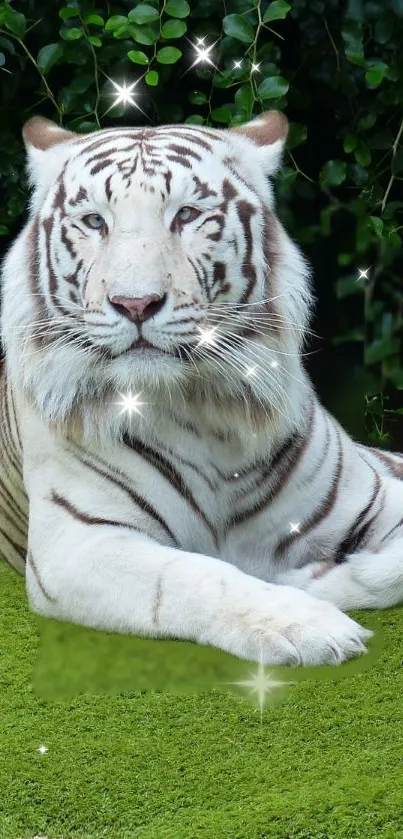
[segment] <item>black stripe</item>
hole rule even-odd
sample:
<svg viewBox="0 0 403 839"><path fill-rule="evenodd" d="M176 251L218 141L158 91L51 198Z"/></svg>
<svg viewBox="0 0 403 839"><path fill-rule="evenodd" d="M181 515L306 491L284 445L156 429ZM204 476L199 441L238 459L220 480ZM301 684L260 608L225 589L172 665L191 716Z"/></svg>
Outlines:
<svg viewBox="0 0 403 839"><path fill-rule="evenodd" d="M75 455L80 462L99 474L118 487L138 506L152 518L161 526L172 541L174 547L179 547L176 538L168 525L151 504L121 480L123 479L120 473L119 478L113 476L112 471L117 472L117 470L113 470L109 465L105 463L106 469L101 469L98 463L103 461L98 456L96 466L89 458L89 453L85 451L82 447L70 438L68 438L68 443L76 450ZM92 455L93 459L96 457Z"/></svg>
<svg viewBox="0 0 403 839"><path fill-rule="evenodd" d="M397 530L401 527L403 527L403 517L398 523L391 528L385 536L381 538L381 543L385 541L387 539Z"/></svg>
<svg viewBox="0 0 403 839"><path fill-rule="evenodd" d="M338 437L338 454L336 468L332 479L330 488L325 498L315 513L307 518L301 525L298 531L289 534L282 539L278 544L274 552L275 557L278 558L297 540L304 537L324 519L329 515L335 505L342 472L343 462L343 454L342 443L339 431L336 429Z"/></svg>
<svg viewBox="0 0 403 839"><path fill-rule="evenodd" d="M379 494L382 485L380 477L370 465L368 464L374 473L375 477L373 492L368 503L356 517L345 536L337 548L333 561L339 564L346 561L346 555L356 552L358 547L362 544L363 540L374 521L381 511L382 507L377 512L369 521L362 525L362 523L371 509Z"/></svg>
<svg viewBox="0 0 403 839"><path fill-rule="evenodd" d="M261 500L248 510L236 513L225 522L228 529L243 523L263 511L283 489L296 469L311 440L314 426L315 408L315 402L312 401L310 414L306 432L293 432L283 443L267 465L267 472L271 480L275 476L274 482L270 483Z"/></svg>
<svg viewBox="0 0 403 839"><path fill-rule="evenodd" d="M182 476L173 465L171 461L161 455L161 453L153 449L136 439L126 432L122 438L125 445L129 447L139 455L144 458L165 477L179 494L183 497L202 520L210 532L215 542L216 547L218 547L217 535L211 523L194 498L189 488L185 482Z"/></svg>
<svg viewBox="0 0 403 839"><path fill-rule="evenodd" d="M86 524L93 525L110 525L118 527L124 527L142 533L141 529L129 523L106 519L92 516L79 510L72 503L62 496L58 494L52 489L50 500L54 503L64 508L76 519Z"/></svg>

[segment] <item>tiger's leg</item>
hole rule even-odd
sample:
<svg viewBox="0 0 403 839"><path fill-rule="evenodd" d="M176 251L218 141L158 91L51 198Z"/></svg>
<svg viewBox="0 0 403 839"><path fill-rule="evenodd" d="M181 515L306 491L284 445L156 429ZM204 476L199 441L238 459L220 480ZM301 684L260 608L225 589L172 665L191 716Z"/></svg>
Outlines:
<svg viewBox="0 0 403 839"><path fill-rule="evenodd" d="M363 608L376 609L388 608L403 603L403 520L399 535L380 545L378 550L364 550L348 555L342 563L337 564L327 561L310 563L303 567L282 575L280 579L283 584L293 585L306 591L318 598L332 602L341 609L359 609Z"/></svg>
<svg viewBox="0 0 403 839"><path fill-rule="evenodd" d="M79 502L55 496L56 472L45 465L46 471L35 475L35 488L30 499L29 549L27 562L26 581L30 605L35 612L51 617L105 630L151 637L186 639L218 647L241 658L273 664L305 664L338 663L365 651L364 641L372 634L333 606L293 587L274 585L248 575L227 562L205 555L187 552L160 542L143 532L146 515L143 510L129 509L120 497L105 500L104 489L99 497L93 485L88 488L75 482L69 491L79 497ZM149 524L149 529L156 528L155 520Z"/></svg>

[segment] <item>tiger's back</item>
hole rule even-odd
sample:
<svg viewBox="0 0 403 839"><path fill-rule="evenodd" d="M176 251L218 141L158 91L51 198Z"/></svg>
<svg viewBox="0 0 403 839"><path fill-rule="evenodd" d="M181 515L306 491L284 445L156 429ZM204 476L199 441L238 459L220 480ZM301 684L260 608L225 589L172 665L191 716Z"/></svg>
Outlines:
<svg viewBox="0 0 403 839"><path fill-rule="evenodd" d="M11 386L7 376L5 360L1 358L0 363L0 461L1 465L0 478L0 558L9 562L18 572L25 573L25 557L27 545L28 523L28 514L29 504L23 481L23 457L15 404L12 394Z"/></svg>

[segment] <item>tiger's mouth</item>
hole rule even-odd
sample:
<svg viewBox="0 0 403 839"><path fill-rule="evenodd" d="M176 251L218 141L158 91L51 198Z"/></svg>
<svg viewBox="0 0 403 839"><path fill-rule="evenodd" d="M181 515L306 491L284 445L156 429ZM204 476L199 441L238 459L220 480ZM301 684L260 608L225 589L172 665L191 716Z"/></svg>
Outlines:
<svg viewBox="0 0 403 839"><path fill-rule="evenodd" d="M117 356L113 356L114 358L123 356L127 354L139 350L144 350L147 354L150 350L155 353L161 353L169 356L173 356L183 360L183 357L179 347L171 350L165 350L151 343L143 337L136 339L128 348Z"/></svg>

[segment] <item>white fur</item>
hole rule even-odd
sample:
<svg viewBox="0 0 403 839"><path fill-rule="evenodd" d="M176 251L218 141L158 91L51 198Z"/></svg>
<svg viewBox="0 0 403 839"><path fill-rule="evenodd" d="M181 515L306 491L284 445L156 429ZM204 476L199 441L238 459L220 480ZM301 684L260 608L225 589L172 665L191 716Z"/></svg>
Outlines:
<svg viewBox="0 0 403 839"><path fill-rule="evenodd" d="M82 182L92 191L91 205L70 212L77 221L84 212L103 213L110 230L107 245L96 235L76 236L75 246L90 269L84 302L93 310L81 313L86 332L98 345L120 353L137 337L137 328L113 309L106 295L139 296L153 292L170 295L166 307L143 326L143 335L162 349L174 348L182 330L179 305L191 304L184 312L201 324L206 302L186 256L200 257L208 241L188 227L179 240L168 229L177 210L188 203L192 173L217 186L227 176L245 200L257 207L251 221L257 280L253 303L263 299L269 271L261 246L262 217L258 202L273 208L273 189L267 178L279 165L283 141L262 148L237 133L218 132L214 157L205 153L189 174L176 164L169 201L158 201L160 181L155 177L155 193L141 189L141 172L130 189L112 206L105 201L105 172L88 178L77 155L93 138L79 138L54 145L48 151L30 150L30 172L35 185L30 220L9 251L4 264L1 327L23 446L24 483L30 504L28 544L36 567L27 562L26 578L29 600L34 611L62 619L115 631L180 638L216 645L238 656L273 663L316 664L341 661L364 650L369 633L336 608L394 605L403 600L402 537L380 548L381 538L396 522L403 507L403 484L389 476L374 456L363 459L359 449L319 405L302 365L301 352L312 300L307 264L278 221L274 223L278 254L273 272L275 304L284 328L278 333L267 327L256 339L222 354L219 365L211 356L193 365L169 356L127 355L105 362L71 344L59 343L39 351L34 342L36 303L29 286L29 234L35 213L43 220L51 213L59 174L66 165L67 198L74 196ZM304 430L308 404L315 401L315 432L292 480L263 512L227 531L225 523L237 506L247 506L255 488L246 480L243 493L216 473L239 473L272 454L293 430ZM365 549L322 576L315 576L371 496L375 470L382 474L384 509ZM343 443L343 474L333 512L291 545L280 563L274 558L276 543L290 533L290 522L309 520L329 490L329 478L337 467L337 435ZM169 458L202 511L218 531L218 548L204 520L153 465L120 442L124 433L131 430L142 443ZM244 248L238 215L232 207L228 215L225 241L217 242L212 259L229 264L232 287L227 304L239 298L245 281L241 271ZM163 529L115 483L101 478L91 465L104 469L153 505L175 534L178 549ZM54 490L88 516L130 523L140 531L83 523L49 500ZM60 245L61 219L56 211L51 246L60 277L71 272L77 262ZM119 393L142 391L144 411L131 417L117 408ZM43 231L38 262L39 283L51 308ZM104 132L122 155L133 130ZM317 466L328 428L332 441L324 467ZM245 185L223 162L230 156L249 185ZM198 437L178 426L175 416L199 429ZM260 373L246 380L244 370L256 363ZM238 236L241 254L237 257L229 241ZM164 155L164 139L152 141ZM67 284L61 296L68 309Z"/></svg>

